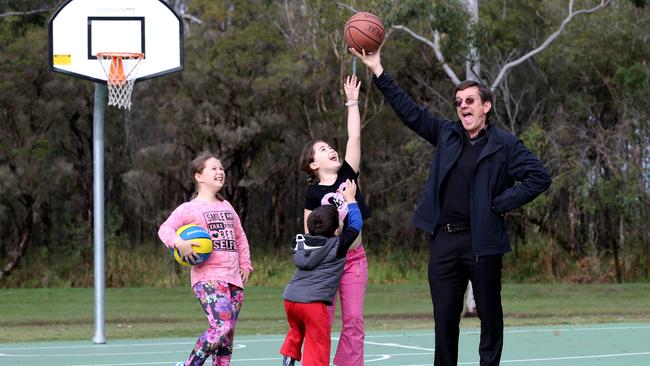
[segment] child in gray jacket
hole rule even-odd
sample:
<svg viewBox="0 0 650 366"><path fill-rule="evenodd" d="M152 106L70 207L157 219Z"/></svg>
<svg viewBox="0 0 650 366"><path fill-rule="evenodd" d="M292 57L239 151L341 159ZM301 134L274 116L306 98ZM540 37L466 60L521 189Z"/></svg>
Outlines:
<svg viewBox="0 0 650 366"><path fill-rule="evenodd" d="M294 263L297 268L284 293L286 315L290 328L280 352L283 356L283 366L293 366L296 360L302 360L303 366L328 366L330 357L330 325L326 306L332 304L336 291L339 286L344 268L347 250L357 237L362 227L362 217L355 199L356 184L348 179L340 192L348 203L347 225L343 229L339 236L336 236L339 226L338 212L335 205L325 205L314 209L308 217L307 226L309 231L307 235L297 234L292 250ZM304 341L304 352L300 352Z"/></svg>

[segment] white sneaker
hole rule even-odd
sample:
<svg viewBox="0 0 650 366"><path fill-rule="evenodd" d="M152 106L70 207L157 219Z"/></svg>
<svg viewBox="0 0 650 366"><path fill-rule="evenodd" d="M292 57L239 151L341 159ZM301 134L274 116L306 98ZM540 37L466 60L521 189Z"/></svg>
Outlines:
<svg viewBox="0 0 650 366"><path fill-rule="evenodd" d="M294 366L295 364L295 360L288 356L284 355L283 356L283 361L282 365L285 366Z"/></svg>
<svg viewBox="0 0 650 366"><path fill-rule="evenodd" d="M178 362L174 365L177 366L185 366L185 362Z"/></svg>

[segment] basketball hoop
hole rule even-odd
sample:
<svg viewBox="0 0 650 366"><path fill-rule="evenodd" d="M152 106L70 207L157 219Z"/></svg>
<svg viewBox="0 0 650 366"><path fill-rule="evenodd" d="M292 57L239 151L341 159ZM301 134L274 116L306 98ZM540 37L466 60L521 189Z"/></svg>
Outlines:
<svg viewBox="0 0 650 366"><path fill-rule="evenodd" d="M136 70L141 61L144 57L144 53L107 52L98 52L96 55L107 77L108 97L108 105L131 110L131 96L136 76Z"/></svg>

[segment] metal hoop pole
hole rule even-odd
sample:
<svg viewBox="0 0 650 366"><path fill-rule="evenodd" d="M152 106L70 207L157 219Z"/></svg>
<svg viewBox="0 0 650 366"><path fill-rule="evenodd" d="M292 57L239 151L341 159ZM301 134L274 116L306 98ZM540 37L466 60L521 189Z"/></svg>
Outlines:
<svg viewBox="0 0 650 366"><path fill-rule="evenodd" d="M104 243L104 115L107 86L100 83L95 83L94 109L93 116L93 220L94 246L94 298L95 334L92 340L94 344L102 344L106 343L104 328L105 321L104 316L104 287L105 289L104 266L105 250Z"/></svg>

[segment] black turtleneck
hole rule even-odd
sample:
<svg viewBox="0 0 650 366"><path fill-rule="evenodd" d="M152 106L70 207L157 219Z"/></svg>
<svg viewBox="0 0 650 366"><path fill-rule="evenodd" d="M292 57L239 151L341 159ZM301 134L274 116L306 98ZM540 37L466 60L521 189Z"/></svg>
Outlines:
<svg viewBox="0 0 650 366"><path fill-rule="evenodd" d="M463 148L461 153L455 164L453 165L441 187L441 212L438 224L442 224L464 222L470 223L470 191L474 170L480 154L487 142L489 131L489 125L486 125L475 138L470 138L465 130L463 134Z"/></svg>

